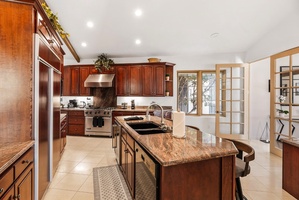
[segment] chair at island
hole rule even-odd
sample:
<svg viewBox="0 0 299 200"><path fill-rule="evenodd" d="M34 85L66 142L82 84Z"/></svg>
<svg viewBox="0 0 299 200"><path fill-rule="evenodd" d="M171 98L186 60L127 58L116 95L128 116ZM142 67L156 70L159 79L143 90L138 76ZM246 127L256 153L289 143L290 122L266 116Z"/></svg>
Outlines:
<svg viewBox="0 0 299 200"><path fill-rule="evenodd" d="M249 145L239 141L233 140L229 140L232 141L238 150L239 152L236 156L236 199L239 200L243 200L243 199L247 200L247 199L243 194L241 184L240 177L244 177L248 175L250 172L250 167L249 162L254 160L255 158L255 150ZM245 153L245 155L242 154Z"/></svg>

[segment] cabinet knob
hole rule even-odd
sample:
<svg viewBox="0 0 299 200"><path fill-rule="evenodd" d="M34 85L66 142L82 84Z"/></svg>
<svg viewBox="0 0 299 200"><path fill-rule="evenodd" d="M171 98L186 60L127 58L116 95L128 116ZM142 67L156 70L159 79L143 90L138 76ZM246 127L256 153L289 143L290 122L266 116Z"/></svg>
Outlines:
<svg viewBox="0 0 299 200"><path fill-rule="evenodd" d="M4 190L4 188L0 188L0 195Z"/></svg>
<svg viewBox="0 0 299 200"><path fill-rule="evenodd" d="M21 195L19 193L18 195L13 197L13 199L20 199Z"/></svg>
<svg viewBox="0 0 299 200"><path fill-rule="evenodd" d="M23 159L22 164L28 164L29 162L29 160L24 160Z"/></svg>

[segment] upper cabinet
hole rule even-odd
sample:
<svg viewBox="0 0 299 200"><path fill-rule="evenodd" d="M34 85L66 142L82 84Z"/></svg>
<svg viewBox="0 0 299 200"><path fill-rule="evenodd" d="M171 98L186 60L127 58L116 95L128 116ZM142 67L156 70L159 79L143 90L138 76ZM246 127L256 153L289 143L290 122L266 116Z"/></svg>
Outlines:
<svg viewBox="0 0 299 200"><path fill-rule="evenodd" d="M116 95L119 96L173 96L173 84L172 80L173 76L173 66L176 64L161 62L158 63L145 63L123 64L115 64L116 84L115 82L116 88ZM166 74L169 74L170 76L169 80L166 80Z"/></svg>
<svg viewBox="0 0 299 200"><path fill-rule="evenodd" d="M84 87L84 83L87 78L90 74L95 74L100 73L94 66L95 65L73 65L69 66L65 66L63 71L63 93L62 91L63 96L88 96L92 95L92 90L88 87ZM108 70L103 70L101 73L103 73L108 74L115 73L114 71L114 67L110 67L112 68Z"/></svg>

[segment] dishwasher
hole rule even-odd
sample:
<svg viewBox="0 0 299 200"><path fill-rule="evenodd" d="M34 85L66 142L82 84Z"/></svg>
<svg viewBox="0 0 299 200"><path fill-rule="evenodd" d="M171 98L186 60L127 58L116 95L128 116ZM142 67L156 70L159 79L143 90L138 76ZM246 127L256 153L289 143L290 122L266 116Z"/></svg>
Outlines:
<svg viewBox="0 0 299 200"><path fill-rule="evenodd" d="M135 200L154 200L159 199L159 179L160 165L148 154L144 151L142 147L139 146L137 142L135 142L135 160L136 164L135 175Z"/></svg>

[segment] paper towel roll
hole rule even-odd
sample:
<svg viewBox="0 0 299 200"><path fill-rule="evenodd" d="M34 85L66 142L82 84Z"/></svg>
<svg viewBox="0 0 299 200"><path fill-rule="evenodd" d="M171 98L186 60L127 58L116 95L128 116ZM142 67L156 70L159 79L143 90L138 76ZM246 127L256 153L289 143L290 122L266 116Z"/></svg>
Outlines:
<svg viewBox="0 0 299 200"><path fill-rule="evenodd" d="M172 112L173 124L173 136L180 138L186 137L185 136L185 113L183 112L174 111Z"/></svg>

